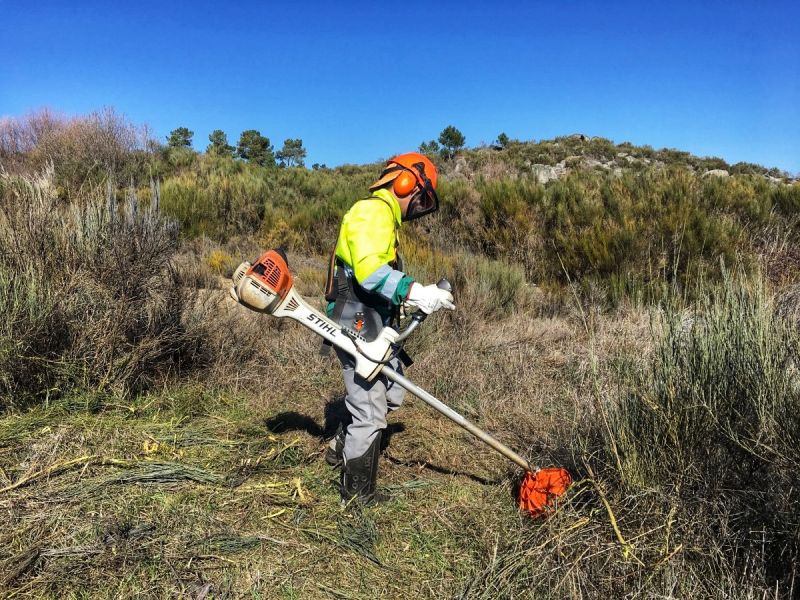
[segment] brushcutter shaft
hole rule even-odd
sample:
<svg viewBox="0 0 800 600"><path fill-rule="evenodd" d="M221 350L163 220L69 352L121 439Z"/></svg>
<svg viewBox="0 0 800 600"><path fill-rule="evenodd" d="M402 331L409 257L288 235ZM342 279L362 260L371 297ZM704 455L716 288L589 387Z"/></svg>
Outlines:
<svg viewBox="0 0 800 600"><path fill-rule="evenodd" d="M479 439L527 471L534 470L526 460L485 431L477 427L460 414L411 381L388 366L384 366L382 372L385 376L422 400L430 406L441 413Z"/></svg>

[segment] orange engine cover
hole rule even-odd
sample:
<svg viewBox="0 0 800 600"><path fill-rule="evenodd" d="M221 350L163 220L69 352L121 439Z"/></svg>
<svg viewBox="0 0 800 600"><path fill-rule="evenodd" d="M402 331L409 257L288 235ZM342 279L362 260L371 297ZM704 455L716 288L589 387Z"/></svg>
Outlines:
<svg viewBox="0 0 800 600"><path fill-rule="evenodd" d="M262 254L246 273L246 275L256 278L282 299L283 299L292 287L293 280L286 261L279 251L273 250L269 250Z"/></svg>

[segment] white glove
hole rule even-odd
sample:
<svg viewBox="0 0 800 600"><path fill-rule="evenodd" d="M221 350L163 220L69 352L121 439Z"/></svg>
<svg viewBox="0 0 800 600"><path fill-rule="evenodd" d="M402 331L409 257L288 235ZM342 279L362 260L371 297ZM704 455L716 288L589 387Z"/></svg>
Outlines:
<svg viewBox="0 0 800 600"><path fill-rule="evenodd" d="M444 308L451 310L455 309L451 292L439 288L433 284L425 286L415 282L411 285L406 302L409 306L416 307L428 314L430 314Z"/></svg>

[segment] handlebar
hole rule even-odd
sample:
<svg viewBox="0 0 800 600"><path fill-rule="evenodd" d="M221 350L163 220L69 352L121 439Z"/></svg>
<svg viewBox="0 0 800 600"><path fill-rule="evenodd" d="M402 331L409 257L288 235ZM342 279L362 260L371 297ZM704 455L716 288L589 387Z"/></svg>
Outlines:
<svg viewBox="0 0 800 600"><path fill-rule="evenodd" d="M403 341L427 318L428 314L418 309L411 317L411 322L399 335L395 343L399 343ZM452 287L450 283L446 278L443 278L435 285L439 288L448 291L452 293Z"/></svg>

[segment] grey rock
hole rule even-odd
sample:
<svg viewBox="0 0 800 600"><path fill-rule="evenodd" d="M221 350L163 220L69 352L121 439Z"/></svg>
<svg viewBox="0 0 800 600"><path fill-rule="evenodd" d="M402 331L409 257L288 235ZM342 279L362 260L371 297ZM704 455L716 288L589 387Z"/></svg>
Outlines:
<svg viewBox="0 0 800 600"><path fill-rule="evenodd" d="M582 162L582 167L588 169L592 169L598 167L604 168L608 168L608 165L601 161L593 158L587 157Z"/></svg>
<svg viewBox="0 0 800 600"><path fill-rule="evenodd" d="M566 169L561 165L552 166L540 164L535 164L531 166L531 172L536 178L538 183L545 184L551 181L557 180L566 174Z"/></svg>

